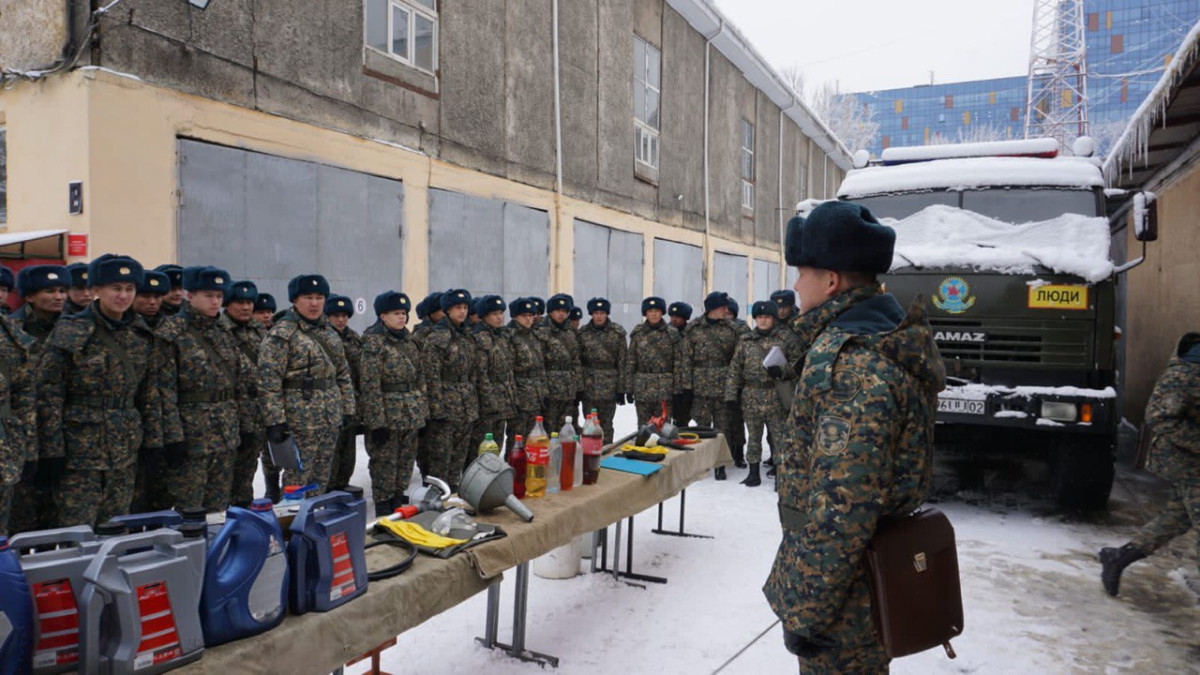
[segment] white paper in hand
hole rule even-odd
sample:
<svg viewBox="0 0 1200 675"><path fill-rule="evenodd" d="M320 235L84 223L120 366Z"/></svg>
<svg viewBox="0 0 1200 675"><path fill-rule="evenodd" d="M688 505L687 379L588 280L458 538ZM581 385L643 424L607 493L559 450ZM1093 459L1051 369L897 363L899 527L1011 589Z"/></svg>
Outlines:
<svg viewBox="0 0 1200 675"><path fill-rule="evenodd" d="M772 346L762 363L764 368L769 368L776 365L782 369L786 370L788 366L788 361L782 350L777 346Z"/></svg>

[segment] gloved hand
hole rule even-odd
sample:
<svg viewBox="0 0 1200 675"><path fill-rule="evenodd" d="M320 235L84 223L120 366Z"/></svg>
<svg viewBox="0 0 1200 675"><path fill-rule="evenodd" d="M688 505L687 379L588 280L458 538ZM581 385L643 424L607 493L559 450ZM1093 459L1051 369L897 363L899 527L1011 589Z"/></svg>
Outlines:
<svg viewBox="0 0 1200 675"><path fill-rule="evenodd" d="M781 367L773 365L766 368L767 375L773 379L778 380L782 379L783 375L783 371Z"/></svg>
<svg viewBox="0 0 1200 675"><path fill-rule="evenodd" d="M36 486L43 487L49 487L54 485L65 471L66 461L65 457L52 457L39 459L34 480Z"/></svg>
<svg viewBox="0 0 1200 675"><path fill-rule="evenodd" d="M188 447L186 442L182 441L181 442L171 443L164 446L161 451L162 458L169 464L178 464L186 461L188 456Z"/></svg>
<svg viewBox="0 0 1200 675"><path fill-rule="evenodd" d="M148 464L154 460L161 450L161 448L155 448L141 447L138 451L138 460L139 464Z"/></svg>
<svg viewBox="0 0 1200 675"><path fill-rule="evenodd" d="M354 417L351 415L343 415L342 421L341 428L348 431L352 433L355 426Z"/></svg>
<svg viewBox="0 0 1200 675"><path fill-rule="evenodd" d="M829 639L819 635L811 637L789 632L785 628L784 633L785 648L791 653L801 658L810 659L818 656L821 652L835 647L836 643Z"/></svg>
<svg viewBox="0 0 1200 675"><path fill-rule="evenodd" d="M617 405L622 405L626 403L626 399L625 395L621 393L618 393L614 395L614 400Z"/></svg>
<svg viewBox="0 0 1200 675"><path fill-rule="evenodd" d="M625 399L626 403L631 404L635 404L635 398L633 392L627 392L625 395Z"/></svg>
<svg viewBox="0 0 1200 675"><path fill-rule="evenodd" d="M240 446L244 448L250 446L254 441L254 434L247 432L239 434Z"/></svg>
<svg viewBox="0 0 1200 675"><path fill-rule="evenodd" d="M378 428L370 431L369 438L372 445L381 446L387 443L390 437L390 431L386 428Z"/></svg>
<svg viewBox="0 0 1200 675"><path fill-rule="evenodd" d="M19 479L19 482L26 483L34 479L37 473L38 461L36 460L32 460L24 463L22 469Z"/></svg>
<svg viewBox="0 0 1200 675"><path fill-rule="evenodd" d="M272 425L267 428L267 437L269 442L273 444L279 444L285 442L290 436L290 429L286 423L282 424Z"/></svg>

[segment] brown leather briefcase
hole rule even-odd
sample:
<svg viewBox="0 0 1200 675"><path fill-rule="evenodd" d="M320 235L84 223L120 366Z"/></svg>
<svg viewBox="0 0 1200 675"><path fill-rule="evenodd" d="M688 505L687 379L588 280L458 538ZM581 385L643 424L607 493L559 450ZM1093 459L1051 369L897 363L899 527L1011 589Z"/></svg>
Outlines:
<svg viewBox="0 0 1200 675"><path fill-rule="evenodd" d="M927 508L907 516L883 519L868 546L864 558L871 590L873 618L876 630L889 657L898 658L942 645L951 659L956 657L949 640L961 634L963 627L963 611L954 530L947 517L937 509Z"/></svg>

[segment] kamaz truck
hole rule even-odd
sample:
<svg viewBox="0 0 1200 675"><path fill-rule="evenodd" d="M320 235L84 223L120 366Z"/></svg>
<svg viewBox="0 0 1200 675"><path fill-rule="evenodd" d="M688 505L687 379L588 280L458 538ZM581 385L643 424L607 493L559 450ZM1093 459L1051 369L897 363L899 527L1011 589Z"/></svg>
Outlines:
<svg viewBox="0 0 1200 675"><path fill-rule="evenodd" d="M1105 507L1113 481L1116 434L1119 426L1115 279L1125 268L1112 263L1109 252L1110 218L1127 218L1131 209L1138 240L1145 242L1157 237L1152 195L1106 193L1099 161L1088 156L1090 138L1076 143L1076 156L1061 156L1053 138L1016 141L887 149L873 166L859 157L838 191L838 198L863 204L878 218L897 229L896 257L884 284L905 305L919 295L924 296L935 339L947 370L946 388L939 394L937 439L971 447L1000 439L1000 446L1043 449L1050 464L1050 483L1060 505L1095 510ZM1139 206L1116 209L1115 198Z"/></svg>

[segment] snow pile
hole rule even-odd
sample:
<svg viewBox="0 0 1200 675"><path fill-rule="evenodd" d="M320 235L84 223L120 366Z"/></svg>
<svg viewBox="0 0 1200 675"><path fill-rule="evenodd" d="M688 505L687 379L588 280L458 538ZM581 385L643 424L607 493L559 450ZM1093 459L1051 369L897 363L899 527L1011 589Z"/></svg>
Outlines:
<svg viewBox="0 0 1200 675"><path fill-rule="evenodd" d="M1054 159L1019 157L972 157L974 158L950 159L892 166L869 167L848 172L838 192L840 198L853 200L858 198L893 193L928 190L961 190L988 187L1060 187L1085 189L1103 186L1103 178L1096 159L1065 157Z"/></svg>
<svg viewBox="0 0 1200 675"><path fill-rule="evenodd" d="M1048 397L1074 397L1096 399L1116 399L1115 389L1111 387L1100 389L1082 388L1070 386L1051 387L1045 386L1021 386L1011 387L1000 385L991 385L972 383L963 385L951 385L943 392L947 397L971 400L985 400L990 395L997 395L1009 398L1031 398L1035 396Z"/></svg>
<svg viewBox="0 0 1200 675"><path fill-rule="evenodd" d="M1040 154L1055 155L1059 149L1058 141L1053 138L1036 138L1032 139L970 143L954 143L920 146L898 147L889 147L881 152L881 161L885 163L931 160L936 159L975 157L1024 156Z"/></svg>
<svg viewBox="0 0 1200 675"><path fill-rule="evenodd" d="M1065 214L1050 220L1016 225L1003 222L972 212L944 205L932 205L902 220L885 218L881 221L895 229L897 237L892 269L964 267L1006 274L1033 274L1040 267L1062 274L1076 275L1090 282L1098 282L1112 275L1114 267L1109 258L1110 239L1107 219L1076 214Z"/></svg>

